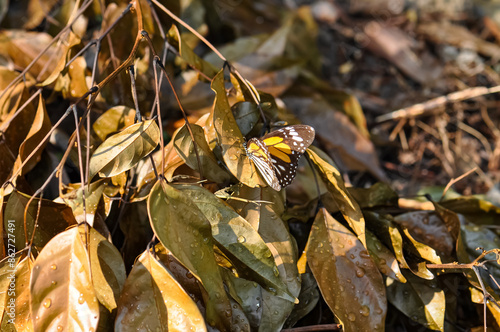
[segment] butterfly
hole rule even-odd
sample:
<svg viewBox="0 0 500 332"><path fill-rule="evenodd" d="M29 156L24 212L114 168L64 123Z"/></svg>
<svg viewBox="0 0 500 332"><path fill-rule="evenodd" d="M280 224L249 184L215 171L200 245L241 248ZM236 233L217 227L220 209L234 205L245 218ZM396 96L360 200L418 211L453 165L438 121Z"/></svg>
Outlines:
<svg viewBox="0 0 500 332"><path fill-rule="evenodd" d="M278 191L290 184L296 175L299 160L302 155L314 140L315 135L315 131L312 127L305 125L292 125L271 132L261 138L251 138L245 145L246 153L253 162L268 185Z"/></svg>

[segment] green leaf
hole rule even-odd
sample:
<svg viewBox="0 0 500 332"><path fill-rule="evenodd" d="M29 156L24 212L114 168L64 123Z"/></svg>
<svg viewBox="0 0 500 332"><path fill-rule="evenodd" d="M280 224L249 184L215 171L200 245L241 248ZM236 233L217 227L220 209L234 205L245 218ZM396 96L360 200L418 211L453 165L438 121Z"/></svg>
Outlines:
<svg viewBox="0 0 500 332"><path fill-rule="evenodd" d="M202 332L206 331L204 319L195 303L167 269L156 260L150 251L146 250L137 260L127 279L120 299L115 326L115 331L196 331Z"/></svg>
<svg viewBox="0 0 500 332"><path fill-rule="evenodd" d="M374 234L367 230L366 232L367 246L368 251L374 262L377 266L380 272L385 275L389 277L404 283L406 280L401 272L399 267L398 262L394 256L386 246L382 244L379 240Z"/></svg>
<svg viewBox="0 0 500 332"><path fill-rule="evenodd" d="M238 126L241 131L242 135L245 136L252 130L258 121L260 117L260 113L256 104L252 102L248 102L239 102L232 106L232 109L234 117Z"/></svg>
<svg viewBox="0 0 500 332"><path fill-rule="evenodd" d="M103 305L111 312L117 307L117 301L126 279L126 273L124 264L120 253L114 245L113 245L93 228L90 228L89 241L90 262L92 274L92 280L97 299Z"/></svg>
<svg viewBox="0 0 500 332"><path fill-rule="evenodd" d="M437 285L435 281L429 281L415 276L408 273L404 276L408 279L406 283L401 283L389 278L386 280L387 290L387 297L390 303L412 320L421 324L429 329L443 331L444 325L445 303L445 294Z"/></svg>
<svg viewBox="0 0 500 332"><path fill-rule="evenodd" d="M308 263L318 284L324 299L332 311L341 322L345 331L384 331L385 318L387 306L384 283L381 275L372 259L360 241L348 229L333 218L323 207L317 215L312 228L306 248L306 252Z"/></svg>
<svg viewBox="0 0 500 332"><path fill-rule="evenodd" d="M173 139L175 148L179 156L183 159L186 164L194 170L200 171L200 165L203 174L206 178L217 183L228 183L232 176L226 171L220 167L216 158L210 149L206 140L205 137L203 128L195 124L190 124L191 130L192 130L200 160L200 164L199 166L194 145L186 124L175 134Z"/></svg>
<svg viewBox="0 0 500 332"><path fill-rule="evenodd" d="M76 221L70 208L64 204L58 203L43 199L35 198L31 202L26 215L26 223L28 239L28 244L31 240L36 221L38 216L38 221L34 238L34 246L40 249L44 246L55 236L70 226L75 225ZM14 191L10 196L5 208L4 221L5 230L13 229L11 233L15 238L15 244L16 250L22 250L26 246L24 215L25 208L31 197L20 192ZM38 208L40 203L40 212Z"/></svg>
<svg viewBox="0 0 500 332"><path fill-rule="evenodd" d="M301 281L301 286L300 293L298 297L299 303L294 306L293 310L288 317L285 326L289 327L293 327L297 322L308 314L315 308L320 298L320 296L317 283L312 273L305 273L300 275Z"/></svg>
<svg viewBox="0 0 500 332"><path fill-rule="evenodd" d="M229 329L234 318L232 314L230 301L226 294L218 267L215 260L213 248L214 242L212 235L210 223L187 195L165 183L158 181L152 189L148 201L148 213L151 225L155 234L163 245L187 268L200 280L208 294L209 299L206 304L207 308L207 321L211 325Z"/></svg>
<svg viewBox="0 0 500 332"><path fill-rule="evenodd" d="M148 120L128 127L120 133L111 136L99 146L93 154L90 160L89 173L89 179L91 179L97 174L103 177L110 177L121 173L128 170L137 164L143 158L153 151L158 144L159 140L160 131L154 120Z"/></svg>
<svg viewBox="0 0 500 332"><path fill-rule="evenodd" d="M32 315L39 318L33 320L35 331L80 330L87 331L96 329L99 319L99 308L92 284L89 259L82 241L79 228L75 227L56 235L44 248L36 259L32 274L30 287Z"/></svg>
<svg viewBox="0 0 500 332"><path fill-rule="evenodd" d="M358 204L347 190L341 175L337 169L325 160L326 156L321 157L315 152L312 150L318 151L313 146L313 149L309 148L307 152L313 164L320 175L328 190L332 194L339 209L346 220L357 235L361 242L366 246L365 231L365 220Z"/></svg>
<svg viewBox="0 0 500 332"><path fill-rule="evenodd" d="M178 188L192 200L209 221L212 227L212 233L213 237L222 248L225 254L231 256L231 261L234 257L247 268L251 269L253 277L276 295L292 303L295 301L295 297L280 278L280 274L271 250L268 247L257 231L243 218L231 208L206 189L195 185L179 185L174 188ZM280 230L285 232L283 235L285 238L288 233L284 226ZM296 281L297 274L295 266L295 276L290 277ZM271 229L268 231L274 231L274 235L279 231L275 229Z"/></svg>
<svg viewBox="0 0 500 332"><path fill-rule="evenodd" d="M214 78L211 85L212 90L216 91L216 96L213 115L214 126L217 136L217 140L222 150L222 156L225 163L229 170L239 181L252 188L258 186L263 187L267 185L260 177L255 166L246 155L246 152L243 145L244 139L238 126L231 110L229 104L224 86L224 75L222 69Z"/></svg>

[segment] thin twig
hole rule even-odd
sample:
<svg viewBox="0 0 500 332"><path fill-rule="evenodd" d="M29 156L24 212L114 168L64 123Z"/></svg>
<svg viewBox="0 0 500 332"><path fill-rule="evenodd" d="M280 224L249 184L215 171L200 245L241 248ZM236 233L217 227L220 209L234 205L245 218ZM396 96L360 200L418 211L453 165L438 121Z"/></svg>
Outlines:
<svg viewBox="0 0 500 332"><path fill-rule="evenodd" d="M456 178L452 178L448 183L443 191L443 193L440 200L442 200L451 186L469 175L477 170L477 167L476 167L472 169L463 174Z"/></svg>
<svg viewBox="0 0 500 332"><path fill-rule="evenodd" d="M475 87L451 93L445 96L441 96L430 100L407 107L379 116L374 120L378 123L393 120L397 120L418 117L427 114L432 113L435 109L448 103L460 101L500 92L500 85L491 88L481 87Z"/></svg>

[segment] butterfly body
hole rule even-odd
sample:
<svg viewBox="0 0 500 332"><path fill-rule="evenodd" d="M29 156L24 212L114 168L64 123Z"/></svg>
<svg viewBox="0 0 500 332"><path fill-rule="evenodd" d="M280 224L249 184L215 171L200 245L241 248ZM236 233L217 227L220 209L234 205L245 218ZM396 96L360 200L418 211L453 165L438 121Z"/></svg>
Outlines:
<svg viewBox="0 0 500 332"><path fill-rule="evenodd" d="M305 125L292 125L276 130L260 138L253 138L248 141L246 145L246 153L253 162L268 185L278 191L291 183L296 174L299 159L314 140L315 132L312 127Z"/></svg>

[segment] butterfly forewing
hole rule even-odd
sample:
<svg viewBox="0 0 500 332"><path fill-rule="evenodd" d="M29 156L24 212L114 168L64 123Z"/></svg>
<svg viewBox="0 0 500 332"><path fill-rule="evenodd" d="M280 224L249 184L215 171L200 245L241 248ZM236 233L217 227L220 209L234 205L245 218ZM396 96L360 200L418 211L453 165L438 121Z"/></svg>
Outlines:
<svg viewBox="0 0 500 332"><path fill-rule="evenodd" d="M305 125L295 125L282 128L272 132L259 139L253 138L248 142L247 149L247 153L258 169L265 180L273 189L278 190L290 184L294 178L296 174L299 159L305 151L312 143L314 139L315 132L312 127Z"/></svg>

